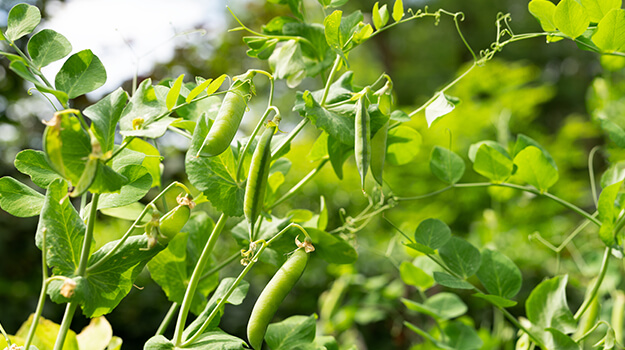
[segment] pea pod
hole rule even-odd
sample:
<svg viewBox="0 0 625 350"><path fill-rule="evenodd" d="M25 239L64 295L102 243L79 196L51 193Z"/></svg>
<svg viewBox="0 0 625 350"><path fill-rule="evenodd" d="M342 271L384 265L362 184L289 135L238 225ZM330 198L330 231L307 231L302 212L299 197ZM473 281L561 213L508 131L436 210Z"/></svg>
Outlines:
<svg viewBox="0 0 625 350"><path fill-rule="evenodd" d="M250 235L252 235L254 225L263 207L271 157L271 148L270 146L272 138L276 130L277 126L274 122L269 122L260 139L253 154L249 170L244 199L244 213L250 227Z"/></svg>
<svg viewBox="0 0 625 350"><path fill-rule="evenodd" d="M386 154L386 148L389 125L388 121L376 132L371 141L371 172L373 176L377 183L381 186L383 185L383 171Z"/></svg>
<svg viewBox="0 0 625 350"><path fill-rule="evenodd" d="M190 216L190 209L189 205L180 204L171 210L167 213L160 219L159 224L160 241L162 244L166 244L178 234L182 229L187 222Z"/></svg>
<svg viewBox="0 0 625 350"><path fill-rule="evenodd" d="M371 135L370 124L370 120L366 98L366 91L364 91L356 103L355 126L355 157L357 168L361 178L361 187L364 193L365 180L371 158L371 146L370 141Z"/></svg>
<svg viewBox="0 0 625 350"><path fill-rule="evenodd" d="M298 248L287 260L272 278L263 290L257 300L250 316L247 331L248 340L253 349L261 349L266 330L281 303L291 290L302 274L306 266L308 259L308 255L303 248Z"/></svg>
<svg viewBox="0 0 625 350"><path fill-rule="evenodd" d="M209 131L197 156L216 156L224 152L230 145L238 129L245 111L253 89L253 84L251 80L255 73L250 72L240 77L234 78L239 80L236 80L225 95L214 122Z"/></svg>

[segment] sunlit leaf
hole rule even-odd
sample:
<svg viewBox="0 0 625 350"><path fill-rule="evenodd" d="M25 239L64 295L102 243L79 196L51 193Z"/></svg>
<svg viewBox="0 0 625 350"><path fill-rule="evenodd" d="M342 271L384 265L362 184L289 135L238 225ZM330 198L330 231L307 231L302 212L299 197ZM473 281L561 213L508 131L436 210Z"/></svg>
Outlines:
<svg viewBox="0 0 625 350"><path fill-rule="evenodd" d="M556 26L561 32L573 39L583 34L586 30L590 23L590 20L584 7L576 0L561 0L556 7L553 19Z"/></svg>
<svg viewBox="0 0 625 350"><path fill-rule="evenodd" d="M451 112L456 106L446 98L444 93L438 93L438 97L431 103L426 107L425 112L426 120L429 127L439 118Z"/></svg>
<svg viewBox="0 0 625 350"><path fill-rule="evenodd" d="M435 146L432 151L430 158L430 170L437 178L449 184L455 184L462 178L465 168L464 162L460 156L449 150L438 146Z"/></svg>
<svg viewBox="0 0 625 350"><path fill-rule="evenodd" d="M97 56L87 49L79 52L71 56L63 65L61 69L57 74L55 80L55 85L56 89L67 93L70 99L71 99L95 90L100 87L106 82L107 78L106 70Z"/></svg>
<svg viewBox="0 0 625 350"><path fill-rule="evenodd" d="M0 207L4 210L12 215L19 217L29 217L39 215L44 203L44 196L31 188L11 177L7 176L0 178Z"/></svg>
<svg viewBox="0 0 625 350"><path fill-rule="evenodd" d="M38 68L44 67L51 63L66 57L71 52L72 47L69 41L62 35L50 29L45 29L40 31L31 37L28 43L27 49L34 65Z"/></svg>
<svg viewBox="0 0 625 350"><path fill-rule="evenodd" d="M14 6L9 12L7 23L7 29L4 34L9 41L14 41L32 32L41 21L41 14L38 8L28 4L22 3Z"/></svg>
<svg viewBox="0 0 625 350"><path fill-rule="evenodd" d="M559 177L557 169L553 166L542 152L541 150L533 146L530 146L525 148L515 156L514 163L518 168L515 175L542 192L545 192L556 183Z"/></svg>

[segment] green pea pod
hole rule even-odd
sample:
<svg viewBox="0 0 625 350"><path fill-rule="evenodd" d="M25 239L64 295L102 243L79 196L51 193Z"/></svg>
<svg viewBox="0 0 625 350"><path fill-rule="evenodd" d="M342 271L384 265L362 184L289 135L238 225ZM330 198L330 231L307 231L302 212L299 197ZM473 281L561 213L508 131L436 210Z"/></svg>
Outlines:
<svg viewBox="0 0 625 350"><path fill-rule="evenodd" d="M363 93L358 100L356 104L355 125L355 156L357 168L361 178L361 187L364 193L365 184L365 180L371 158L371 148L370 139L371 135L370 124L370 119L368 111L368 107L366 101L366 93Z"/></svg>
<svg viewBox="0 0 625 350"><path fill-rule="evenodd" d="M159 223L160 241L162 244L166 244L178 234L182 229L187 222L190 216L190 207L187 205L181 205L183 204L177 206L166 214L161 218Z"/></svg>
<svg viewBox="0 0 625 350"><path fill-rule="evenodd" d="M379 185L383 187L383 171L386 154L386 148L389 125L388 121L376 132L371 141L371 171L374 178Z"/></svg>
<svg viewBox="0 0 625 350"><path fill-rule="evenodd" d="M220 107L214 122L209 131L197 156L207 156L209 157L216 156L224 152L230 145L240 125L253 89L253 84L251 80L255 73L249 72L234 82L226 94Z"/></svg>
<svg viewBox="0 0 625 350"><path fill-rule="evenodd" d="M308 259L308 255L303 248L298 248L287 260L272 278L263 290L257 300L250 316L247 331L248 339L253 349L261 349L266 330L281 303L291 290L302 274L306 266Z"/></svg>
<svg viewBox="0 0 625 350"><path fill-rule="evenodd" d="M274 122L270 122L264 131L257 145L251 160L247 181L244 199L244 213L250 227L250 235L252 235L254 225L263 207L267 182L271 160L271 148L270 146L272 138L276 130L277 126Z"/></svg>

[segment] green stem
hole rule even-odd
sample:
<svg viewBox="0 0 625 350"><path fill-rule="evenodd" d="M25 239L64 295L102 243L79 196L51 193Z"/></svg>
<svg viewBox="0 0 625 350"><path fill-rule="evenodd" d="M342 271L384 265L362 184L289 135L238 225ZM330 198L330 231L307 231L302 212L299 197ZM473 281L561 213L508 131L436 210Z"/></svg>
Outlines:
<svg viewBox="0 0 625 350"><path fill-rule="evenodd" d="M191 303L195 294L197 286L206 264L210 258L211 254L222 231L225 225L227 218L226 214L221 214L221 215L212 232L204 248L196 265L186 290L177 321L173 341L176 346L181 346L183 333Z"/></svg>
<svg viewBox="0 0 625 350"><path fill-rule="evenodd" d="M324 106L326 102L329 92L332 83L337 72L341 61L341 58L338 54L335 59L326 83L320 104L322 106Z"/></svg>
<svg viewBox="0 0 625 350"><path fill-rule="evenodd" d="M162 335L164 334L172 320L179 306L179 304L175 302L171 304L171 306L156 332L155 336Z"/></svg>
<svg viewBox="0 0 625 350"><path fill-rule="evenodd" d="M594 223L595 225L600 226L602 224L596 217L571 203L552 194L547 192L542 192L536 189L519 185L506 183L465 183L461 184L455 184L454 187L462 188L463 187L467 188L476 187L486 187L495 186L511 188L531 193L540 196L544 196L558 203L567 208L572 210Z"/></svg>
<svg viewBox="0 0 625 350"><path fill-rule="evenodd" d="M65 312L53 350L63 350L65 339L75 312L77 308L78 304L75 300L67 304Z"/></svg>
<svg viewBox="0 0 625 350"><path fill-rule="evenodd" d="M228 265L239 258L240 258L241 254L240 252L236 252L221 263L213 268L202 275L200 279L201 281L205 279L218 272L226 266Z"/></svg>
<svg viewBox="0 0 625 350"><path fill-rule="evenodd" d="M287 138L283 139L281 143L277 146L276 147L274 152L273 150L271 155L273 159L277 154L278 154L282 152L282 151L299 133L307 124L310 120L307 118L305 118L292 130Z"/></svg>
<svg viewBox="0 0 625 350"><path fill-rule="evenodd" d="M45 303L48 283L48 271L46 255L47 254L46 239L47 229L44 228L42 231L42 274L42 284L40 294L35 312L33 317L31 326L25 342L24 349L29 349L32 341L34 337L36 329L39 323L39 319L41 316L43 311L43 307Z"/></svg>
<svg viewBox="0 0 625 350"><path fill-rule="evenodd" d="M330 159L323 159L319 165L314 169L309 172L306 176L295 185L283 195L268 207L267 210L271 210L291 197L296 193L316 175L324 166Z"/></svg>
<svg viewBox="0 0 625 350"><path fill-rule="evenodd" d="M89 216L87 220L87 227L81 250L81 256L77 270L75 275L83 277L86 275L88 262L90 254L90 250L93 239L93 234L97 212L98 202L100 194L93 194ZM75 312L78 305L77 301L72 301L67 305L54 348L54 350L62 350L65 340L68 331Z"/></svg>
<svg viewBox="0 0 625 350"><path fill-rule="evenodd" d="M124 244L127 239L136 228L138 224L158 200L162 197L172 188L177 186L182 188L186 193L190 193L188 189L184 184L177 182L173 182L157 195L151 202L147 204L143 210L124 235L110 251L103 257L88 267L87 272L92 271L107 261L110 257L114 255L117 250Z"/></svg>
<svg viewBox="0 0 625 350"><path fill-rule="evenodd" d="M599 275L589 295L588 294L580 307L574 315L574 319L578 322L590 305L592 300L596 296L603 281L606 275L609 262L611 247L605 247L604 254L600 270Z"/></svg>
<svg viewBox="0 0 625 350"><path fill-rule="evenodd" d="M8 347L9 347L13 344L12 343L8 335L3 327L1 323L0 324L0 332L3 336L4 337Z"/></svg>
<svg viewBox="0 0 625 350"><path fill-rule="evenodd" d="M230 296L238 286L245 276L251 269L258 260L258 258L267 246L269 244L263 241L261 246L252 259L242 271L223 297L220 300L216 306L202 325L190 338L179 346L183 348L193 343L206 329L211 322L216 316L223 306L227 301Z"/></svg>
<svg viewBox="0 0 625 350"><path fill-rule="evenodd" d="M167 129L184 137L188 139L188 140L192 140L193 136L188 132L185 130L180 129L175 127L172 127L170 124L167 128Z"/></svg>
<svg viewBox="0 0 625 350"><path fill-rule="evenodd" d="M180 347L185 347L191 344L201 335L216 316L231 295L249 271L258 260L259 257L267 246L271 245L271 243L280 237L284 233L288 231L291 227L295 227L302 231L308 239L310 238L305 230L300 225L293 223L291 223L268 241L261 241L261 246L251 260L233 283L224 296L220 300L219 302L205 321L195 334L185 341Z"/></svg>

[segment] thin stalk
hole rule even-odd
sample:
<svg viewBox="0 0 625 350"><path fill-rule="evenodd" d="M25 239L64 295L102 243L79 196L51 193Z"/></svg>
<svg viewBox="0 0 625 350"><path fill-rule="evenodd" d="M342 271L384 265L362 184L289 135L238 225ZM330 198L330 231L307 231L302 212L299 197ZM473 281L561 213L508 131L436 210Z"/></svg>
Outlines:
<svg viewBox="0 0 625 350"><path fill-rule="evenodd" d="M227 218L226 214L221 214L204 248L196 265L186 290L185 294L178 317L175 329L173 340L174 344L178 347L182 342L183 333L191 303L202 273L208 260L225 225Z"/></svg>
<svg viewBox="0 0 625 350"><path fill-rule="evenodd" d="M259 257L267 246L271 245L272 242L280 237L284 233L288 231L291 227L295 227L301 230L307 238L309 238L307 232L298 224L291 223L268 241L259 241L261 246L251 260L233 283L224 296L219 302L205 321L195 334L179 346L183 348L191 344L203 333L233 292L249 271L258 260Z"/></svg>
<svg viewBox="0 0 625 350"><path fill-rule="evenodd" d="M327 80L326 83L320 104L322 106L324 106L327 99L329 93L330 87L338 70L341 60L341 56L337 55Z"/></svg>
<svg viewBox="0 0 625 350"><path fill-rule="evenodd" d="M171 306L156 332L156 336L164 334L172 320L175 314L178 309L179 305L178 303L174 302Z"/></svg>
<svg viewBox="0 0 625 350"><path fill-rule="evenodd" d="M1 323L0 324L0 332L3 336L4 337L6 342L9 347L13 344L12 343L8 335L3 327Z"/></svg>
<svg viewBox="0 0 625 350"><path fill-rule="evenodd" d="M572 210L594 223L595 225L600 226L602 224L596 217L571 203L552 194L548 192L542 192L536 189L514 184L504 183L494 184L496 183L464 183L462 184L455 184L454 187L464 187L468 188L475 187L486 187L493 186L506 187L524 191L537 195L542 196L549 198L567 208Z"/></svg>
<svg viewBox="0 0 625 350"><path fill-rule="evenodd" d="M195 334L193 334L190 338L179 346L183 348L193 343L206 329L210 323L212 321L234 291L238 286L245 276L251 269L258 260L258 258L267 246L268 244L263 241L261 246L253 258L242 271L223 297L219 302L205 321Z"/></svg>
<svg viewBox="0 0 625 350"><path fill-rule="evenodd" d="M46 240L47 229L43 228L42 233L42 285L37 305L30 329L25 342L24 349L29 349L32 341L34 337L37 326L39 322L39 318L41 317L46 298L47 289L48 283L48 270L46 258L47 253Z"/></svg>
<svg viewBox="0 0 625 350"><path fill-rule="evenodd" d="M589 179L591 187L592 194L592 198L596 208L598 207L598 203L597 186L595 179L594 166L593 167L594 156L596 153L600 148L599 146L595 146L590 152L588 160Z"/></svg>
<svg viewBox="0 0 625 350"><path fill-rule="evenodd" d="M324 166L330 159L323 159L319 165L314 169L310 171L307 175L283 195L269 206L266 210L270 210L274 208L291 197L296 193L316 175Z"/></svg>
<svg viewBox="0 0 625 350"><path fill-rule="evenodd" d="M188 132L185 130L180 129L175 127L172 127L170 124L167 128L167 129L184 137L188 139L188 140L192 140L193 136Z"/></svg>
<svg viewBox="0 0 625 350"><path fill-rule="evenodd" d="M236 252L221 263L215 267L205 273L201 276L200 281L204 280L205 279L218 272L226 266L228 265L239 258L240 258L241 254L240 252Z"/></svg>
<svg viewBox="0 0 625 350"><path fill-rule="evenodd" d="M304 118L293 130L292 129L288 137L282 140L282 141L271 154L272 158L273 158L283 150L299 133L307 124L310 120L308 118Z"/></svg>
<svg viewBox="0 0 625 350"><path fill-rule="evenodd" d="M409 197L395 197L395 200L400 201L404 201L417 200L424 199L429 197L434 196L447 191L455 187L451 185L446 187L439 190L422 195Z"/></svg>
<svg viewBox="0 0 625 350"><path fill-rule="evenodd" d="M78 305L77 301L73 301L67 304L66 309L64 315L54 347L54 350L63 350L64 345L66 336L70 326L72 320Z"/></svg>
<svg viewBox="0 0 625 350"><path fill-rule="evenodd" d="M97 212L99 194L93 194L89 216L87 220L87 227L81 251L81 256L77 270L76 275L83 277L86 275L88 262L90 254L90 250L93 239L93 234ZM65 340L68 331L75 312L78 305L77 301L72 301L67 304L66 309L54 347L54 350L62 350Z"/></svg>
<svg viewBox="0 0 625 350"><path fill-rule="evenodd" d="M90 213L87 222L87 231L86 231L83 243L80 260L77 272L77 275L81 276L85 276L86 271L89 257L90 255L90 249L93 239L93 234L97 212L98 202L100 194L93 194L91 202Z"/></svg>
<svg viewBox="0 0 625 350"><path fill-rule="evenodd" d="M598 278L593 287L590 293L585 299L580 307L574 315L574 319L578 322L590 305L592 300L596 296L603 281L607 272L608 267L611 248L607 246L604 251L604 254Z"/></svg>
<svg viewBox="0 0 625 350"><path fill-rule="evenodd" d="M143 218L147 213L149 209L153 207L157 200L158 200L173 187L177 186L182 188L186 193L190 193L188 189L184 184L177 182L173 182L157 195L151 202L147 204L143 210L124 235L112 249L103 257L87 268L87 273L98 267L108 260L125 242L132 232L136 229L138 224Z"/></svg>

